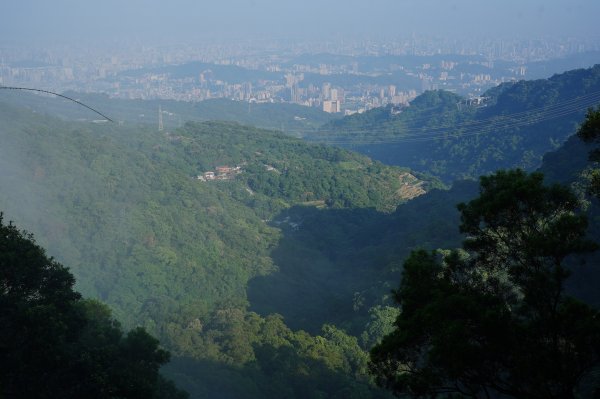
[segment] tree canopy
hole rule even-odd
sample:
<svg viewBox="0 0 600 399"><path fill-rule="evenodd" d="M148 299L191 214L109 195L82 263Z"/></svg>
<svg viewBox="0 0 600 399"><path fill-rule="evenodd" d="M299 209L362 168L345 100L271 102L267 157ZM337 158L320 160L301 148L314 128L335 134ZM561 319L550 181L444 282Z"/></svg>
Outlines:
<svg viewBox="0 0 600 399"><path fill-rule="evenodd" d="M512 170L481 178L480 197L459 206L462 216L461 232L468 234L462 250L434 252L414 251L405 263L402 282L394 297L401 307L394 331L372 350L370 367L379 384L388 387L397 394L406 393L421 397L435 397L441 394L454 394L475 398L501 394L517 398L574 398L583 378L600 364L600 312L564 294L565 282L569 275L565 262L565 258L594 250L597 246L585 238L587 220L576 213L578 205L575 195L560 185L544 186L542 174Z"/></svg>
<svg viewBox="0 0 600 399"><path fill-rule="evenodd" d="M576 134L585 142L590 143L600 143L600 106L596 109L590 108L586 114L586 118ZM589 178L590 182L589 189L590 193L600 198L600 171L597 167L590 170ZM590 161L597 165L600 160L600 148L596 148L590 152L589 157Z"/></svg>
<svg viewBox="0 0 600 399"><path fill-rule="evenodd" d="M13 224L5 225L0 213L0 397L21 398L186 398L184 394L159 375L159 367L169 361L169 353L159 348L158 341L139 327L124 335L118 322L113 319L108 308L99 302L83 299L73 288L75 280L66 267L46 255L44 249L38 246L31 235L20 231Z"/></svg>

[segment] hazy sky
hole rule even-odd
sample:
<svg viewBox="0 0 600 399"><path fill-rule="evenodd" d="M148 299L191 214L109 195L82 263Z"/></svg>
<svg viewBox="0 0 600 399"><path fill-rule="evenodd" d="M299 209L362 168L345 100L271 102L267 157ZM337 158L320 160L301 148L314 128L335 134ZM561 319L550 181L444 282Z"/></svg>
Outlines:
<svg viewBox="0 0 600 399"><path fill-rule="evenodd" d="M348 36L357 37L408 36L412 34L461 38L466 36L539 37L544 36L567 37L600 37L600 0L307 0L299 1L277 0L114 0L93 1L83 0L2 0L2 22L0 26L0 41L23 40L99 39L130 38L170 41L194 41L206 36L234 38L243 37L323 38Z"/></svg>

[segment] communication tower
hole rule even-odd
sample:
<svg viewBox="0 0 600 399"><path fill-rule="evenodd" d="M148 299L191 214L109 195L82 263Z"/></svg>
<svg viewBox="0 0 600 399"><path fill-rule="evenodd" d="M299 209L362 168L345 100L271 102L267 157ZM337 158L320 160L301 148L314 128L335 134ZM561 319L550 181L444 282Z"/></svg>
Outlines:
<svg viewBox="0 0 600 399"><path fill-rule="evenodd" d="M162 132L164 130L163 119L163 115L162 110L160 105L159 104L158 115L158 130Z"/></svg>

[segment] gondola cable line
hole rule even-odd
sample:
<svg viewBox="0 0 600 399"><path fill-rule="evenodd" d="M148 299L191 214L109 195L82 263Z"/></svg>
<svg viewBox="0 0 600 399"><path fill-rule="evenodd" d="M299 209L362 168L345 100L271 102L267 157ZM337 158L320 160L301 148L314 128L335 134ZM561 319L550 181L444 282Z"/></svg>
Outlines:
<svg viewBox="0 0 600 399"><path fill-rule="evenodd" d="M114 123L114 120L113 120L104 114L97 110L77 100L67 96L51 91L33 88L7 86L0 85L0 89L8 90L23 91L29 91L42 93L49 94L63 98L73 102L88 109L101 116L108 121Z"/></svg>

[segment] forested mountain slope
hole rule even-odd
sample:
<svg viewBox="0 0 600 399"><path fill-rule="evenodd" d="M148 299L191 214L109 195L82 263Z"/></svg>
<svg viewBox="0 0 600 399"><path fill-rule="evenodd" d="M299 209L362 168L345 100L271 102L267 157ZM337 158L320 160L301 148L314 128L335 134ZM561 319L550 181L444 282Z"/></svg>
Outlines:
<svg viewBox="0 0 600 399"><path fill-rule="evenodd" d="M170 375L196 398L208 392L225 397L309 397L325 391L331 397L345 390L360 392L359 397L385 395L374 389L366 370L366 353L357 340L331 324L310 334L290 330L279 315L262 316L247 311L246 288L249 280L287 266L273 257L286 229L300 228L282 212L292 206L315 207L325 210L371 208L373 212L391 212L401 203L440 185L434 180L424 180L406 170L387 166L346 150L308 144L281 134L228 123L187 124L181 129L169 133L104 124L72 123L37 115L26 109L1 103L0 206L7 218L35 233L41 243L76 275L80 292L110 303L116 316L127 328L142 324L174 354ZM275 358L287 359L292 368L274 367ZM358 284L362 276L347 277L350 286ZM352 303L352 296L343 300Z"/></svg>
<svg viewBox="0 0 600 399"><path fill-rule="evenodd" d="M470 101L448 92L427 92L414 100L409 107L400 110L391 108L380 108L332 122L322 128L322 132L317 134L307 132L307 138L348 147L386 163L406 166L442 177L447 182L466 177L474 178L501 168L520 167L527 170L533 170L540 166L543 154L559 147L575 129L584 116L586 109L600 101L600 64L592 68L570 71L547 79L507 83L490 90L479 101Z"/></svg>

